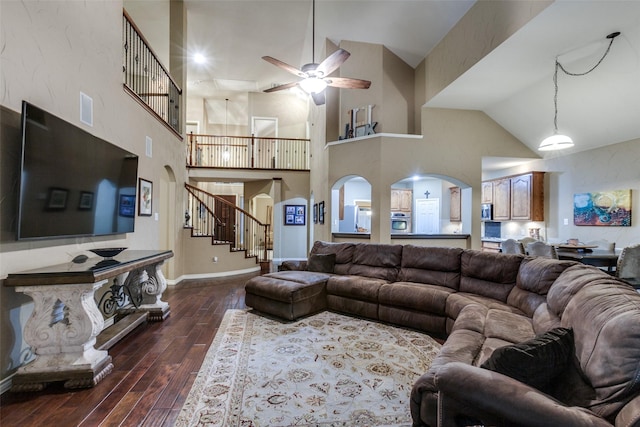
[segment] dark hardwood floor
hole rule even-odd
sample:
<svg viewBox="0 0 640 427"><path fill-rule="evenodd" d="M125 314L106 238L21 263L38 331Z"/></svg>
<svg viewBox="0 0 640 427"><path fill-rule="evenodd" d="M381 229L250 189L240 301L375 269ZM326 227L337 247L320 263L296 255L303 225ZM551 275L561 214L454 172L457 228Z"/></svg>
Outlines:
<svg viewBox="0 0 640 427"><path fill-rule="evenodd" d="M172 314L163 322L147 323L140 326L108 351L113 359L114 370L94 388L71 391L65 390L61 384L52 384L39 393L4 393L0 398L0 423L1 427L18 426L39 426L48 425L57 427L76 426L172 426L185 400L212 340L227 309L245 308L244 282L254 274L225 278L184 282L175 287L169 287L162 298L170 304Z"/></svg>

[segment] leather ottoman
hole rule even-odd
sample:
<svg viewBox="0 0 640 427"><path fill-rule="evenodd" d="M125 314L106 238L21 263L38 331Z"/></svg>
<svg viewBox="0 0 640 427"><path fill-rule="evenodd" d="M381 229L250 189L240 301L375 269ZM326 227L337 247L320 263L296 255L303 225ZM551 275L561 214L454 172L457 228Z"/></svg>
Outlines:
<svg viewBox="0 0 640 427"><path fill-rule="evenodd" d="M326 283L331 274L303 271L281 271L251 278L245 285L245 301L246 305L258 311L288 320L294 320L326 309Z"/></svg>

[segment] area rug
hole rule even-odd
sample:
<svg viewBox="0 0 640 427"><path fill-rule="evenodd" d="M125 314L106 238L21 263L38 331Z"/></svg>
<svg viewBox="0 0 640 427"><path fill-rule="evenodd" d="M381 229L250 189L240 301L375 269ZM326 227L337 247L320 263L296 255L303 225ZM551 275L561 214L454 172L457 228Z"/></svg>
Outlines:
<svg viewBox="0 0 640 427"><path fill-rule="evenodd" d="M291 323L283 323L243 310L228 310L225 315L175 425L183 426L261 427L360 426L397 427L411 425L409 399L412 383L427 370L441 346L426 334L329 312L325 312Z"/></svg>

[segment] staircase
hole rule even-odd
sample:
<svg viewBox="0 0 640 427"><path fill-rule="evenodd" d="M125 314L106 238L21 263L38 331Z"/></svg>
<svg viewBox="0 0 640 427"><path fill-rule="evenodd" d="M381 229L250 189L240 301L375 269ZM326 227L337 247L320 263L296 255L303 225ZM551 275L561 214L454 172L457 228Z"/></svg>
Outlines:
<svg viewBox="0 0 640 427"><path fill-rule="evenodd" d="M230 252L242 252L245 258L255 258L256 263L260 265L263 272L268 271L272 256L272 243L270 237L270 224L264 224L244 210L222 198L189 184L184 184L187 192L187 207L185 227L191 230L191 237L198 238L211 238L211 245L228 245Z"/></svg>

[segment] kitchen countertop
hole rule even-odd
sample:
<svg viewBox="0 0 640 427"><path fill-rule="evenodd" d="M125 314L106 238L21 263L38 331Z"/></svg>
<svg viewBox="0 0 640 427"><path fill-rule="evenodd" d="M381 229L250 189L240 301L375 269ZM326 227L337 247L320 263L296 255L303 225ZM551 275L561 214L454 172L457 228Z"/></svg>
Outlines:
<svg viewBox="0 0 640 427"><path fill-rule="evenodd" d="M391 239L466 239L471 238L469 234L458 233L452 234L426 234L404 233L391 233ZM331 234L335 237L347 237L366 238L370 238L370 233L349 233L339 232Z"/></svg>

